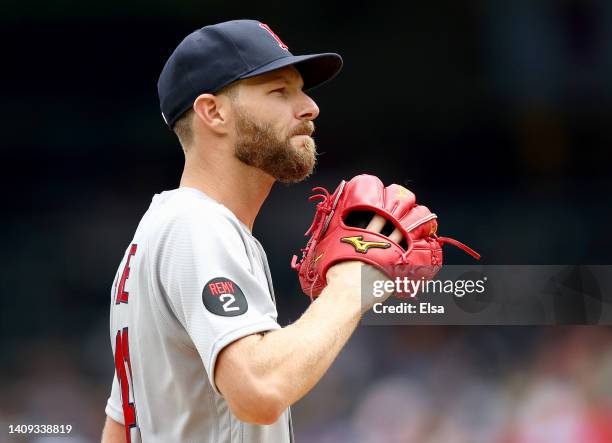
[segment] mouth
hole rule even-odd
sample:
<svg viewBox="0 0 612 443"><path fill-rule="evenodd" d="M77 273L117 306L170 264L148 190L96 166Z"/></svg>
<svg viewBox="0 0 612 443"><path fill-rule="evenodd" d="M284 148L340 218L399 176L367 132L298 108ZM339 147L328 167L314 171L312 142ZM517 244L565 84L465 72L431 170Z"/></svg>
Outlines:
<svg viewBox="0 0 612 443"><path fill-rule="evenodd" d="M291 137L300 136L306 136L311 137L314 132L314 128L307 126L301 126L303 127L296 128L296 129L292 134L291 132Z"/></svg>

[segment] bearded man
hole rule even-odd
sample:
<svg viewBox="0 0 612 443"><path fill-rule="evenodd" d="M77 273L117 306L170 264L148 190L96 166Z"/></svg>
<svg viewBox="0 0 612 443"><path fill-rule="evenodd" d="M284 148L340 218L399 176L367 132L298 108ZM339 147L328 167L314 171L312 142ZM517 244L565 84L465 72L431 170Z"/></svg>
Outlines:
<svg viewBox="0 0 612 443"><path fill-rule="evenodd" d="M336 76L343 60L335 53L294 56L268 25L252 20L238 20L205 27L187 36L173 52L160 75L158 89L164 121L177 135L185 154L185 164L179 188L155 195L121 261L111 291L110 334L116 369L106 411L107 419L102 442L293 442L290 406L308 393L323 376L358 324L363 310L360 294L361 262L347 261L329 268L326 288L297 321L283 328L278 324L273 287L265 252L251 232L255 218L275 181L294 183L309 177L315 165L316 150L312 135L319 108L306 91Z"/></svg>

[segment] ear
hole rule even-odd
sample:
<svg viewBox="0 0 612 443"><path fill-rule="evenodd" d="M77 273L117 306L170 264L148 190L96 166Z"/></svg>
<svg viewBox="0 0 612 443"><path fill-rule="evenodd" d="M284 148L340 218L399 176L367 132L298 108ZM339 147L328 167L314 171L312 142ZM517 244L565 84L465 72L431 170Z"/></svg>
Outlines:
<svg viewBox="0 0 612 443"><path fill-rule="evenodd" d="M207 94L200 94L194 101L193 109L198 119L213 131L219 133L224 133L228 132L227 123L230 112L230 103L226 96L220 95Z"/></svg>

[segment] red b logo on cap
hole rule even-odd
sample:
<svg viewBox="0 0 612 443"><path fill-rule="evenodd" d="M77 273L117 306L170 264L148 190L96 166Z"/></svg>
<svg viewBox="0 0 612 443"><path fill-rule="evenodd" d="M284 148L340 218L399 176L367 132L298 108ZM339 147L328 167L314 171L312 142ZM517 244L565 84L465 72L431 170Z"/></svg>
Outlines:
<svg viewBox="0 0 612 443"><path fill-rule="evenodd" d="M288 50L288 46L282 42L282 41L271 29L268 25L263 23L259 23L259 26L267 31L278 43L281 48L285 50Z"/></svg>

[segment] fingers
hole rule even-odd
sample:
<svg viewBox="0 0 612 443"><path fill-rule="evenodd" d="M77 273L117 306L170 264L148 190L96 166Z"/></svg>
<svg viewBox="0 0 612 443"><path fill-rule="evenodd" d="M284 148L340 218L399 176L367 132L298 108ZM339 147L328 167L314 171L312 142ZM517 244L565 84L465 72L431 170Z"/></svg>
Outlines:
<svg viewBox="0 0 612 443"><path fill-rule="evenodd" d="M387 220L382 216L378 214L375 214L365 229L373 232L380 233L387 222ZM389 236L388 235L389 239L399 244L403 239L403 235L399 229L395 228Z"/></svg>
<svg viewBox="0 0 612 443"><path fill-rule="evenodd" d="M403 235L399 229L395 228L393 232L389 235L389 239L397 243L399 243L402 241L403 237Z"/></svg>
<svg viewBox="0 0 612 443"><path fill-rule="evenodd" d="M386 219L380 215L379 214L375 214L371 220L366 228L366 230L372 231L373 232L380 233L386 223Z"/></svg>

